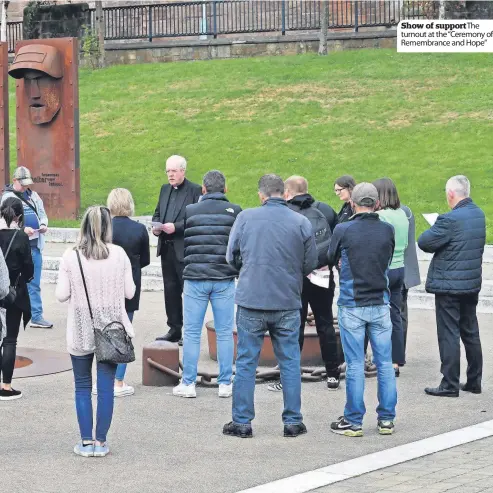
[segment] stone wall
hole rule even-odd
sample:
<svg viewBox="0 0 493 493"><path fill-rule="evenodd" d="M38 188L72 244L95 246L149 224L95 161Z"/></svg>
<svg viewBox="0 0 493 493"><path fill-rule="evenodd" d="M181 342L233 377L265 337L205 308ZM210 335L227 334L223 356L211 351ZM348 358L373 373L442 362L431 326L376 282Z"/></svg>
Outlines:
<svg viewBox="0 0 493 493"><path fill-rule="evenodd" d="M318 35L310 34L300 34L287 37L283 36L276 36L240 41L227 39L174 41L146 43L110 44L106 45L106 61L107 65L129 64L218 59L238 58L262 56L291 55L318 51L319 40ZM388 31L353 33L340 33L328 35L328 52L350 49L373 48L396 48L396 30Z"/></svg>
<svg viewBox="0 0 493 493"><path fill-rule="evenodd" d="M33 7L26 7L25 12L25 17L23 23L23 39L29 39L51 38L68 37L79 37L83 35L84 27L90 25L90 13L88 3L78 3L67 5L41 5Z"/></svg>

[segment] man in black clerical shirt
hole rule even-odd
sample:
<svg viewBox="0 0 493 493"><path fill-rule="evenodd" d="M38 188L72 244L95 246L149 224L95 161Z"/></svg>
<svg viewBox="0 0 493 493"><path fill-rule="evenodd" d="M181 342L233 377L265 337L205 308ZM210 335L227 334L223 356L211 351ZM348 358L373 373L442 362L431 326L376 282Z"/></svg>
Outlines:
<svg viewBox="0 0 493 493"><path fill-rule="evenodd" d="M164 184L161 188L159 200L152 219L153 225L153 234L159 237L157 251L157 256L161 258L162 274L163 278L165 303L169 329L168 333L156 339L181 343L182 336L183 316L182 302L184 257L184 219L186 205L197 203L201 194L201 186L188 181L185 177L187 162L182 156L172 155L166 162L166 172L169 184Z"/></svg>

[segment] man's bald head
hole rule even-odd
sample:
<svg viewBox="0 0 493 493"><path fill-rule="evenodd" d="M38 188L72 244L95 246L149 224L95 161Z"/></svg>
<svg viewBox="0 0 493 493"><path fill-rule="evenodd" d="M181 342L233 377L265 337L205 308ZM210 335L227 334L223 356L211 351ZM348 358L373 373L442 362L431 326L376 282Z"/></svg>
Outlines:
<svg viewBox="0 0 493 493"><path fill-rule="evenodd" d="M285 180L285 199L290 200L294 197L300 195L308 193L308 181L303 177L294 175Z"/></svg>

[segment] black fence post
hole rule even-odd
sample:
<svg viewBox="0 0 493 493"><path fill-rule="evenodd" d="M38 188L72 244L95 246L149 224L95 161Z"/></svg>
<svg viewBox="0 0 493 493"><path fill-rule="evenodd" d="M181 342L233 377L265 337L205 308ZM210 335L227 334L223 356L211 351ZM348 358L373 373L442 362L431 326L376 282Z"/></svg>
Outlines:
<svg viewBox="0 0 493 493"><path fill-rule="evenodd" d="M281 0L281 17L282 31L282 35L285 35L286 33L286 20L285 16L286 12L285 6L286 8L286 0Z"/></svg>
<svg viewBox="0 0 493 493"><path fill-rule="evenodd" d="M359 24L358 26L359 20L359 9L358 0L355 0L354 7L355 15L354 28L354 32L358 32L359 28Z"/></svg>
<svg viewBox="0 0 493 493"><path fill-rule="evenodd" d="M149 5L149 11L148 26L149 42L153 43L152 42L153 38L153 12L152 14L153 6L151 5Z"/></svg>
<svg viewBox="0 0 493 493"><path fill-rule="evenodd" d="M217 6L216 1L213 1L213 35L214 39L217 39Z"/></svg>

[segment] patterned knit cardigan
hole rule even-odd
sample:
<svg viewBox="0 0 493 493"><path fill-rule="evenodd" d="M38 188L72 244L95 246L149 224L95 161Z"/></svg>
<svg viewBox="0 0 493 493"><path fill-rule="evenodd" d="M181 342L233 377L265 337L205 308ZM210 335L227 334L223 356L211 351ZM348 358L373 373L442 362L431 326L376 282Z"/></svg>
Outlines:
<svg viewBox="0 0 493 493"><path fill-rule="evenodd" d="M130 299L135 295L135 289L130 262L124 250L120 247L112 244L107 244L110 251L108 258L103 260L86 259L81 253L81 260L94 318L95 327L102 328L111 322L118 321L122 323L130 337L134 337L134 331L125 309L125 298ZM66 251L60 263L56 292L56 298L61 302L69 301L69 305L67 321L67 347L70 354L80 356L93 353L95 349L93 329L82 278L75 250L71 249Z"/></svg>

